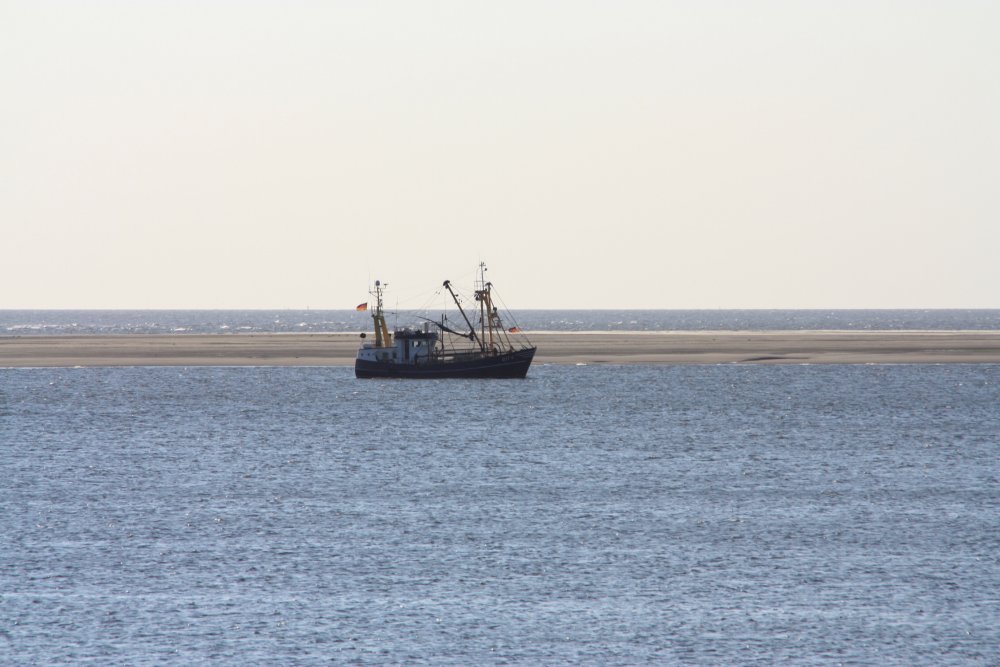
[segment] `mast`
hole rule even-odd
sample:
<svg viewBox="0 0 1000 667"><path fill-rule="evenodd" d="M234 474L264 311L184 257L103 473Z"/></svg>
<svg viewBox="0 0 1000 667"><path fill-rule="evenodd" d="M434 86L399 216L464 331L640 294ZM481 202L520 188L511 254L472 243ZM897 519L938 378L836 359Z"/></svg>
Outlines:
<svg viewBox="0 0 1000 667"><path fill-rule="evenodd" d="M476 299L480 302L481 316L481 325L482 337L485 345L488 329L489 343L489 349L495 352L494 342L495 310L492 303L491 292L491 283L485 281L485 273L487 269L484 262L480 262L480 279L479 281L480 289L476 291Z"/></svg>
<svg viewBox="0 0 1000 667"><path fill-rule="evenodd" d="M486 331L486 326L485 305L483 295L484 290L480 290L476 292L476 297L480 305L480 316L481 338L484 347L485 349ZM479 282L482 283L482 278Z"/></svg>
<svg viewBox="0 0 1000 667"><path fill-rule="evenodd" d="M472 339L479 344L481 351L485 352L485 345L481 338L477 336L475 329L461 305L457 297L451 288L449 280L444 280L443 287L447 289L449 293L452 297L462 316L469 328L471 333Z"/></svg>
<svg viewBox="0 0 1000 667"><path fill-rule="evenodd" d="M372 315L374 324L376 343L376 347L386 347L391 345L391 336L388 331L383 311L383 287L380 281L376 279L375 284L375 290L369 293L376 298L376 308Z"/></svg>

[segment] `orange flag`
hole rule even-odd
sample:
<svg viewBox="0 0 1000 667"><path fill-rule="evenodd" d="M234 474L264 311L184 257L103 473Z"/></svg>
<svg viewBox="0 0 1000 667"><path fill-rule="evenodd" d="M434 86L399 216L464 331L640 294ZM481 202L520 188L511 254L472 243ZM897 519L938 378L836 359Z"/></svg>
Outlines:
<svg viewBox="0 0 1000 667"><path fill-rule="evenodd" d="M520 328L515 326L508 329L508 332L513 333L518 333L521 331Z"/></svg>
<svg viewBox="0 0 1000 667"><path fill-rule="evenodd" d="M356 311L366 311L368 307L368 303L363 303L356 306Z"/></svg>

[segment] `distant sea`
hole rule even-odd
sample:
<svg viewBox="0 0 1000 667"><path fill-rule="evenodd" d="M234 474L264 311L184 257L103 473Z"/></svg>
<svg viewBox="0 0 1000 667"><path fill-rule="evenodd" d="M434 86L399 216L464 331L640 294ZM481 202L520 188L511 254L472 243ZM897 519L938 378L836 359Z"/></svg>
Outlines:
<svg viewBox="0 0 1000 667"><path fill-rule="evenodd" d="M527 331L626 331L773 330L1000 330L1000 309L931 309L926 310L513 310L514 323ZM0 310L0 335L143 334L188 333L230 333L357 332L370 328L371 320L367 313L350 310ZM418 322L413 312L388 313L389 324L403 326Z"/></svg>

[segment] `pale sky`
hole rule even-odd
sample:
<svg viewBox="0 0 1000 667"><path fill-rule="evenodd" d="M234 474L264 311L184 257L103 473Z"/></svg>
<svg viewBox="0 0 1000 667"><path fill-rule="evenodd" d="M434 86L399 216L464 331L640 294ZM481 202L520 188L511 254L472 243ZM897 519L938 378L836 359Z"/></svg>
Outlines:
<svg viewBox="0 0 1000 667"><path fill-rule="evenodd" d="M507 306L514 308L867 308L1000 307L1000 1L692 1L315 2L181 1L63 2L0 0L0 308L348 308L367 299L368 280L382 278L402 301L470 275L483 259Z"/></svg>

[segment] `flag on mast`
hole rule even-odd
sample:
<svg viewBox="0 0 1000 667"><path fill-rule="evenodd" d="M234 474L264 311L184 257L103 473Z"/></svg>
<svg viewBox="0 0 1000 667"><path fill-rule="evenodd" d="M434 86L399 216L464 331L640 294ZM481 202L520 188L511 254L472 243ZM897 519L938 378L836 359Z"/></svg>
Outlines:
<svg viewBox="0 0 1000 667"><path fill-rule="evenodd" d="M356 311L366 311L368 307L368 303L362 303L356 306Z"/></svg>

